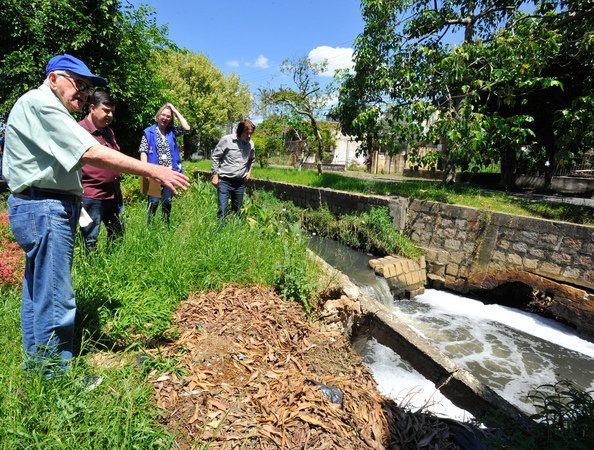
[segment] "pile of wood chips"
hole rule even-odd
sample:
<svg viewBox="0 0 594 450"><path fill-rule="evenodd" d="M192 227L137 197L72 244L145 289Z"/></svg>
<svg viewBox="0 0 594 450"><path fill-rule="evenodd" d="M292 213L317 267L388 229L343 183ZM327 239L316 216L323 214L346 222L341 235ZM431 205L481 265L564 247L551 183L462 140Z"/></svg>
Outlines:
<svg viewBox="0 0 594 450"><path fill-rule="evenodd" d="M176 327L180 333L179 340L153 350L164 356L179 359L179 368L186 371L187 375L177 376L173 373L152 377L157 403L170 430L179 436L177 443L182 448L198 448L202 445L210 449L254 448L259 449L367 449L400 448L458 448L448 441L448 428L427 416L414 416L405 412L379 394L371 374L351 348L347 339L336 331L325 331L317 324L308 322L300 305L282 300L274 292L262 287L240 288L231 286L219 293L209 293L198 295L184 302L176 315ZM327 397L317 383L339 388L343 396L342 404L334 403Z"/></svg>

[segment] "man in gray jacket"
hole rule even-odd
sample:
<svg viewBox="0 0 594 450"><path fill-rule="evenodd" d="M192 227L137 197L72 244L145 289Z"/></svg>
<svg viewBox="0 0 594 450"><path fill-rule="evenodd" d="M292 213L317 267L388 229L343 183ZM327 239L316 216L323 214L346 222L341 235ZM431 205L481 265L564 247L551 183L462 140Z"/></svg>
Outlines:
<svg viewBox="0 0 594 450"><path fill-rule="evenodd" d="M238 124L236 134L223 135L212 154L212 170L213 174L212 183L218 190L218 207L217 218L221 219L227 217L228 204L230 198L232 213L239 213L241 208L245 189L245 181L250 177L255 155L255 148L251 137L256 127L250 120L246 119Z"/></svg>

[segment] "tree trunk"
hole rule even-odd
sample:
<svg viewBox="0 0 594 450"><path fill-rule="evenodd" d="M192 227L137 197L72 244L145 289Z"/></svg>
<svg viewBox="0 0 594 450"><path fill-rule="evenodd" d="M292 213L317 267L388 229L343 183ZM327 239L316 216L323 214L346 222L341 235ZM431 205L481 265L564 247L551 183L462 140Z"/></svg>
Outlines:
<svg viewBox="0 0 594 450"><path fill-rule="evenodd" d="M449 144L448 139L444 137L440 139L442 147L442 153L445 157L443 162L442 175L442 183L446 185L452 184L456 182L456 166L454 157L451 154L449 150Z"/></svg>
<svg viewBox="0 0 594 450"><path fill-rule="evenodd" d="M517 156L516 152L514 148L507 147L500 151L501 167L501 176L500 183L505 189L507 191L515 189L516 176L517 166Z"/></svg>
<svg viewBox="0 0 594 450"><path fill-rule="evenodd" d="M197 133L193 130L189 130L191 131L183 136L183 160L190 160L191 156L194 152L197 147L198 137Z"/></svg>
<svg viewBox="0 0 594 450"><path fill-rule="evenodd" d="M323 143L321 135L317 125L317 122L313 116L310 119L312 127L313 128L317 143L317 156L316 158L318 175L321 175L323 171L322 169L323 149Z"/></svg>
<svg viewBox="0 0 594 450"><path fill-rule="evenodd" d="M452 158L448 155L444 165L442 176L442 182L446 185L450 185L456 183L456 167L455 163Z"/></svg>

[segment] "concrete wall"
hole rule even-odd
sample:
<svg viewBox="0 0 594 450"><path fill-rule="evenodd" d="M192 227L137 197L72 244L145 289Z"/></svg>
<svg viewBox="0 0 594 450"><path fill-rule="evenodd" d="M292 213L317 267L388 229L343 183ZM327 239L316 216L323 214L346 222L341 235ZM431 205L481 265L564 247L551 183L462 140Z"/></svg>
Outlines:
<svg viewBox="0 0 594 450"><path fill-rule="evenodd" d="M560 176L559 176L553 176L551 183L551 189L557 192L570 193L581 193L594 192L594 178ZM517 186L536 189L544 187L544 177L540 176L518 175L516 182Z"/></svg>
<svg viewBox="0 0 594 450"><path fill-rule="evenodd" d="M329 189L294 185L286 183L264 180L252 179L248 184L255 189L264 189L272 192L279 198L293 202L300 207L316 209L323 205L327 205L330 211L339 214L350 213L360 211L368 211L375 207L388 207L392 204L388 197L382 196L367 195Z"/></svg>

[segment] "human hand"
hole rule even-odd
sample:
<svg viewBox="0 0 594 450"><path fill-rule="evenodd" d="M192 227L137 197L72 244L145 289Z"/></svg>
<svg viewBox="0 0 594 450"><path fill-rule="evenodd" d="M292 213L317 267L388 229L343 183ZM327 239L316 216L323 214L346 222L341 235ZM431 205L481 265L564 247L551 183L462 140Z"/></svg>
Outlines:
<svg viewBox="0 0 594 450"><path fill-rule="evenodd" d="M214 174L211 180L211 182L214 186L218 188L219 183L219 179L218 174Z"/></svg>
<svg viewBox="0 0 594 450"><path fill-rule="evenodd" d="M185 191L189 186L189 178L185 175L181 173L174 171L170 168L162 166L156 165L151 165L152 172L149 176L162 185L166 186L168 188L176 195L178 194L176 187L180 188Z"/></svg>

